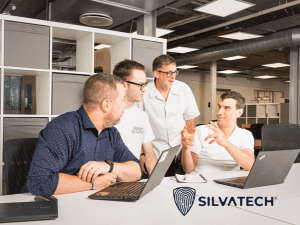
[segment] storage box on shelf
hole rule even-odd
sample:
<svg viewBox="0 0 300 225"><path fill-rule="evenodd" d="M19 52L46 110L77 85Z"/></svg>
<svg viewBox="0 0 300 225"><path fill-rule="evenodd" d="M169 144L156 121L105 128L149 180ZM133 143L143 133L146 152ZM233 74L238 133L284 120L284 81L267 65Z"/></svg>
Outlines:
<svg viewBox="0 0 300 225"><path fill-rule="evenodd" d="M10 16L6 15L0 15L0 62L1 76L0 133L0 160L2 167L0 165L0 194L2 193L3 175L3 145L6 140L21 138L37 138L39 133L46 125L50 121L59 115L69 111L77 110L82 103L82 90L84 83L89 76L94 74L95 45L102 44L110 45L111 58L109 63L112 71L116 63L127 58L132 60L135 51L149 52L152 58L147 61L148 66L152 63L151 59L166 52L166 40L158 38L136 35L101 29L75 25ZM144 51L140 45L137 49L133 43L133 39L156 45L154 54L151 47L145 44ZM147 54L142 57L134 57L136 61L144 64ZM66 45L65 52L57 52L56 47L60 45Z"/></svg>

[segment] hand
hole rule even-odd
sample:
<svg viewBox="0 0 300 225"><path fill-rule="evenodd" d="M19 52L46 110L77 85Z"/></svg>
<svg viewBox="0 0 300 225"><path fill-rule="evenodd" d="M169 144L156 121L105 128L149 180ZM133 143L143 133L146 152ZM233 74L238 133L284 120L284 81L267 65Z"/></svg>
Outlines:
<svg viewBox="0 0 300 225"><path fill-rule="evenodd" d="M116 174L112 173L105 173L107 174L100 175L93 181L94 183L94 189L97 190L101 190L107 187L116 182L117 176Z"/></svg>
<svg viewBox="0 0 300 225"><path fill-rule="evenodd" d="M144 174L148 174L145 168L145 155L141 155L140 157L140 161L142 168Z"/></svg>
<svg viewBox="0 0 300 225"><path fill-rule="evenodd" d="M181 142L183 146L193 146L193 143L196 130L193 126L192 131L192 133L189 133L187 130L187 126L184 126L183 130L181 132Z"/></svg>
<svg viewBox="0 0 300 225"><path fill-rule="evenodd" d="M89 182L90 182L92 178L93 182L94 182L97 177L102 174L106 174L110 170L110 166L106 163L105 162L89 161L81 167L79 172L77 174L78 177L84 181Z"/></svg>
<svg viewBox="0 0 300 225"><path fill-rule="evenodd" d="M211 144L215 142L217 142L220 146L224 146L224 145L227 141L226 137L225 139L225 134L221 131L217 124L217 122L214 122L210 121L210 124L212 125L206 125L205 127L214 131L214 133L208 136L203 140L206 141L212 138L214 139L210 141L209 144Z"/></svg>

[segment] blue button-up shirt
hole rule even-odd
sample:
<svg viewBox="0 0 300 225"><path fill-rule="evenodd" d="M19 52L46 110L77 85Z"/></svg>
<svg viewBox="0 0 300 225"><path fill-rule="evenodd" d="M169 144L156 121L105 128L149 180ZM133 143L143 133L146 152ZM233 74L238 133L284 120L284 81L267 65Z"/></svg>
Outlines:
<svg viewBox="0 0 300 225"><path fill-rule="evenodd" d="M98 131L88 116L82 106L78 111L70 112L64 114L54 119L40 132L38 142L33 157L27 179L27 184L29 191L33 194L53 194L57 188L59 177L58 173L64 173L72 175L76 175L79 171L82 165L90 161L98 161L111 160L115 162L135 161L139 163L139 161L128 149L123 142L116 128L109 128L102 130L98 137Z"/></svg>

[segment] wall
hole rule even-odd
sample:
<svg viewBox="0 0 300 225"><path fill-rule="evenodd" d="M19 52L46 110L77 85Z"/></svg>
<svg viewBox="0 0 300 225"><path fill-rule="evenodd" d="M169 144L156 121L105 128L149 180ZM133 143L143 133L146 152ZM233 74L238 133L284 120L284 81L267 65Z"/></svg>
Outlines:
<svg viewBox="0 0 300 225"><path fill-rule="evenodd" d="M226 78L218 77L217 80L217 88L225 89L229 89L240 92L244 96L246 100L246 104L255 103L254 96L254 90L265 90L280 91L284 92L284 98L289 98L289 83L278 80L271 80L249 79L240 77L228 76ZM188 84L192 90L194 94L200 113L199 117L195 119L195 124L205 124L213 118L210 117L212 109L208 107L208 104L211 100L211 93L210 74L206 72L198 72L184 70L180 70L180 72L176 79L184 82Z"/></svg>

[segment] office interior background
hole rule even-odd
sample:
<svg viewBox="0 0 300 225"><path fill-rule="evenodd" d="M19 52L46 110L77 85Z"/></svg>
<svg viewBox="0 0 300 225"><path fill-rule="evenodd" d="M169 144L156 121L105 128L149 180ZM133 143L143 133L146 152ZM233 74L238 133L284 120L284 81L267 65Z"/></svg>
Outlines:
<svg viewBox="0 0 300 225"><path fill-rule="evenodd" d="M82 100L82 88L86 79L94 73L94 69L101 66L104 72L111 73L114 66L118 61L129 58L145 64L148 78L153 79L152 62L155 57L161 54L169 54L177 60L179 74L177 79L188 84L192 90L199 108L201 115L195 119L195 124L205 124L216 118L217 99L227 90L239 91L246 99L245 113L238 120L238 125L249 124L299 123L298 102L300 25L300 1L274 0L247 0L245 6L236 0L121 0L108 1L100 0L56 0L52 1L30 0L0 0L1 24L1 125L0 150L2 162L5 141L20 138L37 138L40 130L44 128L48 122L64 112L76 110L80 107ZM5 169L2 165L2 188L5 195ZM235 5L243 7L236 9Z"/></svg>

